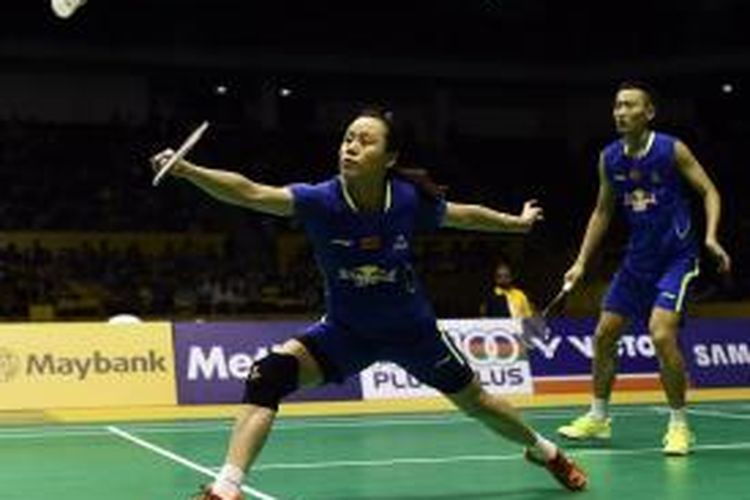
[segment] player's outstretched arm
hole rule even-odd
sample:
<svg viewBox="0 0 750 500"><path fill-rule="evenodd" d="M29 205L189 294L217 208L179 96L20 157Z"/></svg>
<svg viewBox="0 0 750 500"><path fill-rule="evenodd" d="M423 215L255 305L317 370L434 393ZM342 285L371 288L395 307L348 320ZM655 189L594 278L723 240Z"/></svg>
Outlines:
<svg viewBox="0 0 750 500"><path fill-rule="evenodd" d="M291 216L293 212L293 197L291 191L285 187L278 187L261 184L250 180L244 176L235 172L202 167L185 160L180 160L169 173L174 176L186 179L213 197L226 203L237 205L264 213L281 216ZM175 153L168 149L154 156L151 160L153 168L157 170Z"/></svg>
<svg viewBox="0 0 750 500"><path fill-rule="evenodd" d="M497 211L481 205L462 204L449 202L447 206L446 213L441 227L489 232L528 233L536 222L543 219L543 209L537 205L537 200L531 200L526 202L520 215L514 215Z"/></svg>
<svg viewBox="0 0 750 500"><path fill-rule="evenodd" d="M677 167L690 186L703 198L706 222L705 244L710 253L717 260L720 272L728 272L731 267L730 257L718 242L718 229L721 213L721 199L718 190L701 165L686 145L680 141L675 141L675 156Z"/></svg>
<svg viewBox="0 0 750 500"><path fill-rule="evenodd" d="M571 284L568 286L574 286L585 273L591 257L602 241L610 224L615 208L614 193L606 177L603 158L600 154L598 166L599 178L599 188L596 205L590 216L577 259L565 275L565 282Z"/></svg>

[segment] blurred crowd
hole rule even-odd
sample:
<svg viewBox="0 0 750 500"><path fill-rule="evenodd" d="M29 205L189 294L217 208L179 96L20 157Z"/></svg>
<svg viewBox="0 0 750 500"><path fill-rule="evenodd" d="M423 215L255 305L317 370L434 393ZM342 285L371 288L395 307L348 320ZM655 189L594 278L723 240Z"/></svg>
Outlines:
<svg viewBox="0 0 750 500"><path fill-rule="evenodd" d="M146 255L135 245L124 250L112 249L105 245L94 247L84 244L81 248L63 249L52 251L36 245L21 251L12 244L0 250L2 269L0 277L0 317L20 318L28 315L30 305L53 307L55 317L106 317L121 313L130 313L145 317L187 317L249 314L263 312L302 312L319 308L318 281L305 270L292 269L292 279L282 280L273 269L248 265L254 261L212 252L197 252L188 248L167 248L155 255Z"/></svg>

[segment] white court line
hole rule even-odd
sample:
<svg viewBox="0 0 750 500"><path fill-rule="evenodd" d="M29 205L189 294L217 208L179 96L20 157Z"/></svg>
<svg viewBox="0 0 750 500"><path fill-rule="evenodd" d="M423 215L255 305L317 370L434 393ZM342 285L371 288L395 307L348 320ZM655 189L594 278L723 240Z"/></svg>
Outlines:
<svg viewBox="0 0 750 500"><path fill-rule="evenodd" d="M726 410L742 412L746 410L750 410L750 404L703 404L699 405L691 405L690 408L696 408L702 410L709 410L726 411Z"/></svg>
<svg viewBox="0 0 750 500"><path fill-rule="evenodd" d="M441 423L450 422L462 422L471 420L456 412L432 416L423 415L380 418L375 418L371 415L364 415L357 417L340 417L320 418L298 417L283 417L278 420L274 428L296 429L311 426L364 426L407 425L411 423L419 424L433 422ZM223 419L225 423L220 425L216 422L221 419L208 420L210 421L158 422L124 424L122 427L140 432L155 429L220 429L231 428L233 419ZM48 429L59 430L101 430L101 425L75 425L55 424L53 425L33 425L0 427L0 433L9 432L25 432ZM530 419L537 418L543 419L547 418L568 417L576 414L577 409L556 410L552 409L541 411L533 409L522 410L525 417ZM647 412L636 412L632 411L619 412L617 415L646 415ZM304 421L300 423L293 422L298 419Z"/></svg>
<svg viewBox="0 0 750 500"><path fill-rule="evenodd" d="M461 416L444 418L417 418L366 420L355 420L331 419L330 421L306 422L297 423L281 421L275 424L273 428L274 432L281 431L290 431L314 429L367 428L410 426L443 426L460 424L475 423L473 419ZM27 427L0 430L0 439L85 436L105 436L109 434L100 427L82 426L67 427L63 426L31 426ZM184 433L211 432L228 432L231 428L231 424L222 425L210 424L160 424L126 425L119 427L128 431L146 434ZM558 413L530 414L525 415L526 420L551 420L575 416L575 412ZM612 417L653 417L652 412L613 412Z"/></svg>
<svg viewBox="0 0 750 500"><path fill-rule="evenodd" d="M692 409L688 408L687 411L688 413L700 416L704 416L718 418L737 420L750 420L750 414L742 414L730 413L721 411L709 410L704 410Z"/></svg>
<svg viewBox="0 0 750 500"><path fill-rule="evenodd" d="M281 420L273 426L274 432L316 429L395 427L402 426L441 426L474 423L474 419L458 416L426 418L367 419L330 419L297 423ZM88 436L105 436L109 434L99 426L27 426L0 430L0 440L7 439ZM231 429L231 422L223 425L201 423L163 424L121 425L120 428L133 432L148 434L216 432L226 432ZM573 417L578 413L574 411L558 411L560 412L527 413L523 416L528 420L551 420ZM644 411L624 411L611 413L612 418L625 417L653 417L652 412L665 413L667 409L660 407L644 407Z"/></svg>
<svg viewBox="0 0 750 500"><path fill-rule="evenodd" d="M352 426L357 427L421 424L434 423L440 424L462 422L470 420L460 415L427 417L429 416L376 419L366 416L358 418L341 418L309 419L305 418L303 422L295 422L282 418L274 425L274 429L289 429L294 430L320 426L325 427L348 427ZM130 430L141 432L152 432L182 430L223 430L231 428L232 420L226 420L225 424L220 424L215 421L203 422L135 423L121 426ZM0 434L5 433L52 430L57 431L101 431L102 427L98 425L27 425L27 426L5 427L0 426ZM556 414L549 413L550 418ZM529 417L536 417L532 413Z"/></svg>
<svg viewBox="0 0 750 500"><path fill-rule="evenodd" d="M35 433L31 432L20 432L4 433L0 432L0 440L29 439L63 437L101 437L109 435L106 431L93 431L71 432L63 431L61 432L39 432Z"/></svg>
<svg viewBox="0 0 750 500"><path fill-rule="evenodd" d="M205 466L200 465L174 453L135 436L114 426L107 426L106 428L109 432L146 449L193 470L201 473L215 479L215 473ZM256 497L261 500L276 500L276 498L246 485L242 485L242 490Z"/></svg>
<svg viewBox="0 0 750 500"><path fill-rule="evenodd" d="M522 460L524 456L520 453L502 455L473 455L442 457L409 457L389 459L317 462L297 463L276 463L255 465L252 469L256 472L272 470L297 470L324 469L346 467L388 467L400 465L427 465L466 462L484 462ZM653 447L628 450L579 450L567 453L571 457L594 456L640 455L663 452L661 447ZM741 449L750 449L750 442L726 444L715 444L694 446L691 450L700 451L719 451Z"/></svg>
<svg viewBox="0 0 750 500"><path fill-rule="evenodd" d="M717 410L707 409L699 409L688 407L686 410L688 414L692 414L698 416L712 417L715 418L737 420L750 420L750 414L735 413ZM657 407L655 406L651 408L656 412L662 414L668 414L671 410L666 407Z"/></svg>

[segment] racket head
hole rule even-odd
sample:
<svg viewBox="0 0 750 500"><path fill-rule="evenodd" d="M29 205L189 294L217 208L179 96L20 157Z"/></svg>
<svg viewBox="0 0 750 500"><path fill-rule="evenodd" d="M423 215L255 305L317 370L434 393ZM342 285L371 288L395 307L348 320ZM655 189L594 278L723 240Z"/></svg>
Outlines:
<svg viewBox="0 0 750 500"><path fill-rule="evenodd" d="M520 336L521 341L529 348L533 348L534 344L532 340L537 339L544 342L548 341L551 336L552 331L548 323L547 319L551 317L558 316L565 308L570 292L573 288L571 282L565 282L560 290L557 294L546 306L540 314L536 314L528 318L522 319L522 332Z"/></svg>
<svg viewBox="0 0 750 500"><path fill-rule="evenodd" d="M545 317L539 314L530 317L521 319L521 333L519 336L519 340L523 343L526 348L531 349L535 347L534 340L545 342L551 337L551 330L548 325Z"/></svg>

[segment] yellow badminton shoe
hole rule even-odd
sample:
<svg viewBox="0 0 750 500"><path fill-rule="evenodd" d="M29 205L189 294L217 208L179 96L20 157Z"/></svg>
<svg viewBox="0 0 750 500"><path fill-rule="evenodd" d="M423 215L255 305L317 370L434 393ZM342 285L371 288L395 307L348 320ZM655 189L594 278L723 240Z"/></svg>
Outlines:
<svg viewBox="0 0 750 500"><path fill-rule="evenodd" d="M671 456L685 456L689 454L691 445L694 444L695 438L688 426L685 422L669 423L668 429L663 439L663 454Z"/></svg>
<svg viewBox="0 0 750 500"><path fill-rule="evenodd" d="M588 413L573 420L570 424L559 427L556 431L565 438L576 440L599 439L605 440L611 438L611 418L600 419L593 417Z"/></svg>

